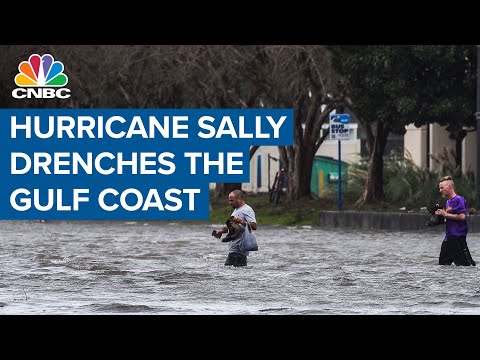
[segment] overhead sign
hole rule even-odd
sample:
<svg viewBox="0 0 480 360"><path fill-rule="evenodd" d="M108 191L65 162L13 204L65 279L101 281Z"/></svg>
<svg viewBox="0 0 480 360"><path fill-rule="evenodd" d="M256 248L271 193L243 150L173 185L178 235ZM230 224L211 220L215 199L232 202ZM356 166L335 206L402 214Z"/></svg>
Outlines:
<svg viewBox="0 0 480 360"><path fill-rule="evenodd" d="M330 140L350 140L350 114L330 114Z"/></svg>

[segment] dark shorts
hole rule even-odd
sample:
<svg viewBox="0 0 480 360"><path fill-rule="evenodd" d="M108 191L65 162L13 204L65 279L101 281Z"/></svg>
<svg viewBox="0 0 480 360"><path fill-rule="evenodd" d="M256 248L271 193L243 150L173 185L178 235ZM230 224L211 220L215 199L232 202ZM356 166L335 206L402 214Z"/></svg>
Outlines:
<svg viewBox="0 0 480 360"><path fill-rule="evenodd" d="M474 266L476 265L469 251L466 240L466 236L449 236L447 241L442 241L441 251L439 257L439 265L451 265L453 261L458 267L459 265L466 266Z"/></svg>
<svg viewBox="0 0 480 360"><path fill-rule="evenodd" d="M238 253L236 253L232 252L234 253L229 253L227 258L225 262L225 266L229 266L232 265L235 267L243 266L247 266L247 258L245 255Z"/></svg>

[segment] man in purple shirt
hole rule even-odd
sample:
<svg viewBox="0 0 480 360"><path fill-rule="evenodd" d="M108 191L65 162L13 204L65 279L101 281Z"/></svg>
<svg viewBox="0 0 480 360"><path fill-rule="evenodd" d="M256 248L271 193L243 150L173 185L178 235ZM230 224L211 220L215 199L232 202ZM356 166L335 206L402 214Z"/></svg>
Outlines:
<svg viewBox="0 0 480 360"><path fill-rule="evenodd" d="M457 266L461 265L465 266L476 265L471 255L467 245L466 238L468 232L467 217L467 202L463 197L455 193L454 184L451 176L446 176L440 179L439 190L443 197L447 198L445 209L438 209L435 213L445 218L446 230L446 234L442 244L439 259L439 265L451 265L453 261Z"/></svg>

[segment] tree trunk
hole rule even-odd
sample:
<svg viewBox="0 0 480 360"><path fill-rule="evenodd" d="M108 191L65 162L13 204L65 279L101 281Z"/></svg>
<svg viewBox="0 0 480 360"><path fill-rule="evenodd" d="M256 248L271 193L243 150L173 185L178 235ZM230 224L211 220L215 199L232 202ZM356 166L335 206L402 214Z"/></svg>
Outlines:
<svg viewBox="0 0 480 360"><path fill-rule="evenodd" d="M297 195L297 199L306 196L311 197L311 178L313 165L315 154L315 142L313 138L309 134L305 134L304 141L302 148L302 156L299 160L300 164L299 171L299 190Z"/></svg>
<svg viewBox="0 0 480 360"><path fill-rule="evenodd" d="M376 147L373 155L369 161L368 166L368 173L365 186L364 192L362 196L362 204L385 200L384 199L383 182L383 168L384 164L383 159L383 154L379 152Z"/></svg>
<svg viewBox="0 0 480 360"><path fill-rule="evenodd" d="M463 138L461 139L456 139L455 146L455 167L462 169L462 146Z"/></svg>
<svg viewBox="0 0 480 360"><path fill-rule="evenodd" d="M250 149L250 160L251 160L256 152L260 146L252 146Z"/></svg>
<svg viewBox="0 0 480 360"><path fill-rule="evenodd" d="M379 121L376 128L376 135L372 137L373 143L371 150L370 159L368 165L368 171L364 191L361 197L357 200L356 205L363 205L367 203L372 203L384 200L385 196L383 186L383 172L384 164L383 157L386 144L389 133L389 125Z"/></svg>
<svg viewBox="0 0 480 360"><path fill-rule="evenodd" d="M299 167L296 160L298 156L298 151L295 151L294 147L285 147L285 154L287 161L288 166L286 167L287 179L287 190L286 194L288 203L298 199L298 190L300 186L300 176Z"/></svg>

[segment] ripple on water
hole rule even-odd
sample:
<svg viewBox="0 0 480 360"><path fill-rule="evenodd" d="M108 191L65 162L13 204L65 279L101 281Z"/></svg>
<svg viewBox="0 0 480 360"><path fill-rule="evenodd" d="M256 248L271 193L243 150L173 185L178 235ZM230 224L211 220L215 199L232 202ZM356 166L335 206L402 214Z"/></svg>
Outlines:
<svg viewBox="0 0 480 360"><path fill-rule="evenodd" d="M89 306L94 310L98 312L115 313L142 313L146 312L146 313L155 311L155 308L145 305L136 305L121 303L114 303L110 304L93 304Z"/></svg>
<svg viewBox="0 0 480 360"><path fill-rule="evenodd" d="M463 301L455 301L451 303L452 307L457 308L472 308L480 307L480 304L478 303L474 303Z"/></svg>

